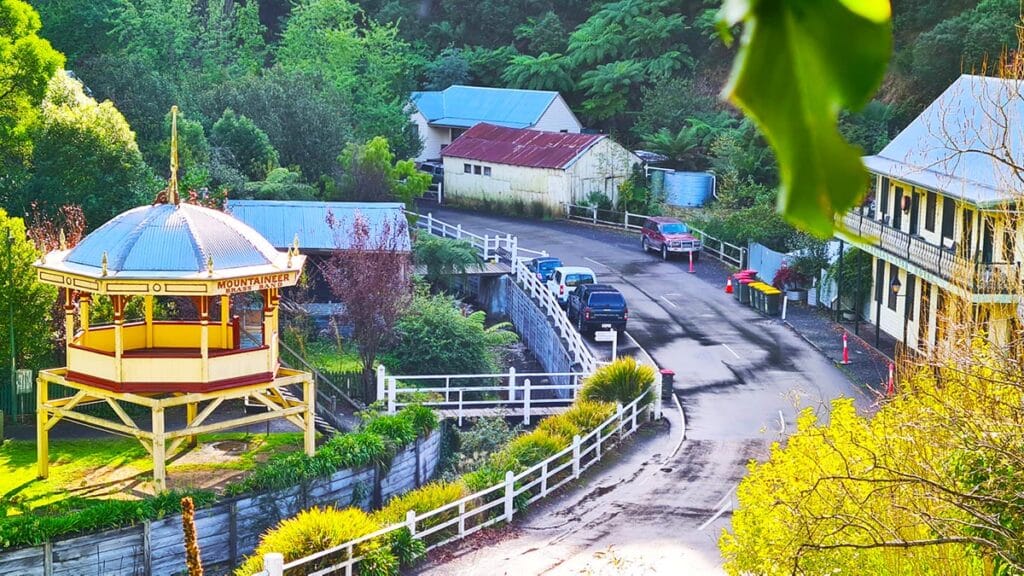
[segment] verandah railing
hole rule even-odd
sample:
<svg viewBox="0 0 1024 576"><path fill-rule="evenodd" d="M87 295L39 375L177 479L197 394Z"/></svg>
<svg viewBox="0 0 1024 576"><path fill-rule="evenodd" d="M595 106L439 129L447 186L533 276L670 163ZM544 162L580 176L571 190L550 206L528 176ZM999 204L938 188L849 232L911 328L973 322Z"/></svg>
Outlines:
<svg viewBox="0 0 1024 576"><path fill-rule="evenodd" d="M586 435L574 437L571 444L556 454L519 473L507 472L504 481L445 505L419 514L409 510L405 520L323 551L285 563L280 553L265 554L263 576L279 576L301 573L318 575L341 574L352 576L364 558L361 548L390 534L403 530L424 543L427 551L464 538L487 527L503 522L510 523L523 507L544 498L557 489L579 478L583 472L601 460L613 446L636 431L644 417L651 414L650 397L658 398L652 390L625 406L618 405L615 413Z"/></svg>

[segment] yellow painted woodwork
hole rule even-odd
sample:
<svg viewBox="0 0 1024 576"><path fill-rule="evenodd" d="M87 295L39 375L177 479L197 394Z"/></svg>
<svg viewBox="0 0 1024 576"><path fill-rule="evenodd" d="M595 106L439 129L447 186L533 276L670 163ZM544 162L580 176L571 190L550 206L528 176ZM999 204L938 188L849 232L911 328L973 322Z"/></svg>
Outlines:
<svg viewBox="0 0 1024 576"><path fill-rule="evenodd" d="M154 301L154 297L151 295L146 295L144 299L146 332L145 339L145 347L149 348L153 347L154 332L153 327Z"/></svg>
<svg viewBox="0 0 1024 576"><path fill-rule="evenodd" d="M220 347L225 349L229 348L232 342L229 332L228 324L230 313L230 297L224 294L220 299L220 328L221 332Z"/></svg>
<svg viewBox="0 0 1024 576"><path fill-rule="evenodd" d="M41 377L37 379L37 474L38 478L43 479L48 478L48 461L49 457L48 440L49 439L48 414L46 407L45 407L48 400L48 381Z"/></svg>
<svg viewBox="0 0 1024 576"><path fill-rule="evenodd" d="M164 413L163 407L155 407L152 411L152 451L154 463L153 473L154 481L157 490L161 491L166 489L166 456L165 451L166 447Z"/></svg>
<svg viewBox="0 0 1024 576"><path fill-rule="evenodd" d="M305 261L305 255L294 255L290 267L259 274L232 275L230 270L221 271L215 270L212 277L206 272L197 272L193 277L181 278L167 278L119 279L111 277L93 277L68 271L59 262L60 250L46 255L41 264L37 264L37 277L41 282L64 288L70 287L77 290L83 290L93 294L105 294L178 296L196 296L200 295L215 296L254 292L291 286L297 283ZM286 255L282 253L282 260L277 263L283 266Z"/></svg>
<svg viewBox="0 0 1024 576"><path fill-rule="evenodd" d="M83 297L80 297L79 304L79 318L83 333L88 334L90 330L90 313L91 299L87 294Z"/></svg>

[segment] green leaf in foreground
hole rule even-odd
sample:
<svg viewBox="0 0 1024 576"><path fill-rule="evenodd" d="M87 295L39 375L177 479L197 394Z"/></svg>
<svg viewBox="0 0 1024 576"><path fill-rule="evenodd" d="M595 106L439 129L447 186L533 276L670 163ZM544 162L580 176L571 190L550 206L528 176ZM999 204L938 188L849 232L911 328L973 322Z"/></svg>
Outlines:
<svg viewBox="0 0 1024 576"><path fill-rule="evenodd" d="M882 79L892 48L889 0L726 0L720 15L725 25L745 24L745 30L725 96L756 121L777 153L781 176L779 209L788 220L815 234L826 236L831 233L833 212L846 210L863 194L867 176L860 159L861 150L845 141L836 127L841 108L857 109L867 103Z"/></svg>

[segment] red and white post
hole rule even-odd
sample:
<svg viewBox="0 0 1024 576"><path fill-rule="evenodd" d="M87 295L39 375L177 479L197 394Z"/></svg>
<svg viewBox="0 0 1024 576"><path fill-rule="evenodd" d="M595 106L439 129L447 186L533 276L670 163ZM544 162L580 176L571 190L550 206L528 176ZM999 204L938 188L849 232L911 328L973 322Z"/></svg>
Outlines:
<svg viewBox="0 0 1024 576"><path fill-rule="evenodd" d="M693 253L691 250L689 253L688 251L689 259L689 268L688 272L690 273L694 273L695 272L693 259Z"/></svg>
<svg viewBox="0 0 1024 576"><path fill-rule="evenodd" d="M846 365L850 364L848 346L848 335L844 332L842 336L843 346L842 356L842 360L839 364Z"/></svg>

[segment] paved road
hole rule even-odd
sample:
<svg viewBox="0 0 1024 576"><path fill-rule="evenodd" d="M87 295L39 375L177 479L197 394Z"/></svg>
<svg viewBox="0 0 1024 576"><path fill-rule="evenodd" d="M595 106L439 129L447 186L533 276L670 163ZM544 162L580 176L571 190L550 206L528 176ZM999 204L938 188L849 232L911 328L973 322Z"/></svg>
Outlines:
<svg viewBox="0 0 1024 576"><path fill-rule="evenodd" d="M665 408L670 427L636 442L622 460L597 473L586 485L550 502L518 522L500 543L458 545L418 570L419 574L722 574L716 539L728 522L733 489L745 473L746 461L765 458L770 443L793 430L795 416L804 406L819 407L839 396L854 396L865 410L870 402L830 363L779 321L762 317L724 293L725 268L705 255L693 275L684 261L665 262L640 250L639 235L555 221L548 222L497 217L435 209L433 215L480 234L511 233L518 236L522 247L546 250L567 264L593 267L600 281L617 285L630 305L629 335L653 357L658 365L676 372L674 388L685 413L687 436L677 452L681 418L674 408Z"/></svg>

